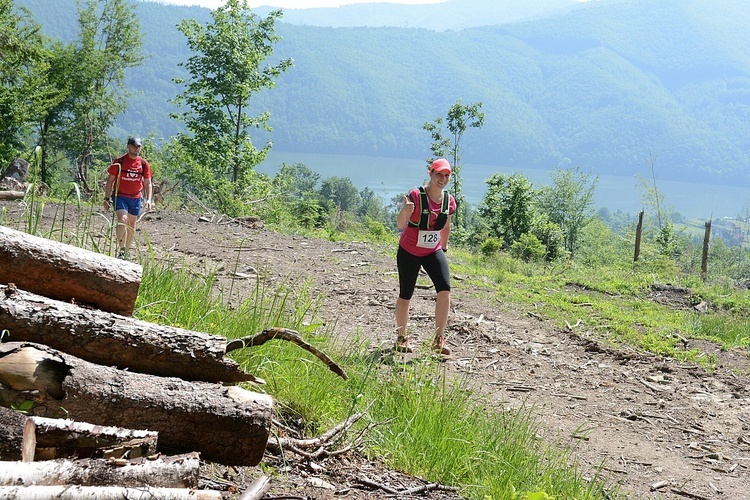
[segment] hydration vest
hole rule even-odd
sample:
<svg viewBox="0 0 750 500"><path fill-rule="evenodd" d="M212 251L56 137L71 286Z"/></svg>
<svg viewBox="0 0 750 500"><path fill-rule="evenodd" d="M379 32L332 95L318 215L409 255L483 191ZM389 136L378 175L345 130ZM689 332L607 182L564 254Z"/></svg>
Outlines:
<svg viewBox="0 0 750 500"><path fill-rule="evenodd" d="M415 223L409 220L408 225L412 227L417 227L422 230L427 230L428 228L430 211L428 197L423 186L419 186L420 196L420 211L421 211L419 223ZM446 222L449 211L449 194L447 191L443 191L443 198L440 212L435 223L434 230L442 230Z"/></svg>

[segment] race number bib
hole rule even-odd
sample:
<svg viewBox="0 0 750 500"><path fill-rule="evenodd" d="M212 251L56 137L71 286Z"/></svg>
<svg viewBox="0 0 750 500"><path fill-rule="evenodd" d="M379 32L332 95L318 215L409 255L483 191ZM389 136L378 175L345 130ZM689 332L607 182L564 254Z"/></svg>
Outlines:
<svg viewBox="0 0 750 500"><path fill-rule="evenodd" d="M436 231L420 230L418 234L417 247L433 249L437 247L441 240L440 231Z"/></svg>

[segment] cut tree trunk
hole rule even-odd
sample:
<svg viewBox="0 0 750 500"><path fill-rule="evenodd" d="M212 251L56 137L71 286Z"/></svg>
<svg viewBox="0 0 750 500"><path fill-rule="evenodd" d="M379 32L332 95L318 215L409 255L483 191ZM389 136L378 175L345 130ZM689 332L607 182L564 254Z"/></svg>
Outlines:
<svg viewBox="0 0 750 500"><path fill-rule="evenodd" d="M123 463L106 459L52 460L37 462L0 462L0 486L46 486L63 485L141 487L149 486L156 488L195 488L199 486L200 472L200 460L197 452L183 455L158 457L152 460L144 459Z"/></svg>
<svg viewBox="0 0 750 500"><path fill-rule="evenodd" d="M22 460L22 448L24 427L27 417L14 410L0 406L0 460L6 461L13 460ZM4 399L0 394L0 402Z"/></svg>
<svg viewBox="0 0 750 500"><path fill-rule="evenodd" d="M0 284L14 283L19 288L61 301L89 305L99 309L127 316L132 315L142 276L142 269L140 265L69 245L0 226L0 275Z"/></svg>
<svg viewBox="0 0 750 500"><path fill-rule="evenodd" d="M42 344L90 362L160 376L173 376L188 380L234 383L244 381L263 382L253 376L241 370L236 362L226 357L227 339L223 337L145 322L133 318L82 307L51 299L9 286L0 285L0 325L9 332L9 339L13 341L26 341Z"/></svg>
<svg viewBox="0 0 750 500"><path fill-rule="evenodd" d="M15 486L11 487L0 487L0 498L9 498L17 500L125 500L222 500L222 492L206 490L157 488L143 487L136 488L116 487L57 486L36 486L22 487Z"/></svg>
<svg viewBox="0 0 750 500"><path fill-rule="evenodd" d="M257 465L263 457L270 432L273 402L270 396L248 391L236 386L186 381L177 378L157 377L93 364L38 344L11 342L0 344L0 382L16 392L15 399L4 404L33 400L30 415L57 418L64 417L93 424L152 430L159 432L159 446L170 450L199 451L204 459L229 465ZM32 395L27 391L40 391Z"/></svg>
<svg viewBox="0 0 750 500"><path fill-rule="evenodd" d="M126 429L118 427L95 425L88 423L41 417L29 417L25 423L23 435L22 461L27 462L73 457L82 458L126 458L133 459L156 454L158 433L151 431Z"/></svg>
<svg viewBox="0 0 750 500"><path fill-rule="evenodd" d="M0 191L0 200L12 200L23 199L25 195L25 191Z"/></svg>

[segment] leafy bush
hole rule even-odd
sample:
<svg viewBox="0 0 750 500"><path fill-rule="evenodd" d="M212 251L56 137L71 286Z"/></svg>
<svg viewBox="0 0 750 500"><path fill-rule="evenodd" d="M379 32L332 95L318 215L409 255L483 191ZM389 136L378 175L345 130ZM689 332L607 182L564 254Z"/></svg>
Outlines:
<svg viewBox="0 0 750 500"><path fill-rule="evenodd" d="M539 262L543 260L546 253L546 246L540 242L536 236L530 233L527 233L520 236L518 240L511 245L511 254L515 257L526 262Z"/></svg>
<svg viewBox="0 0 750 500"><path fill-rule="evenodd" d="M491 237L485 240L480 246L480 250L481 254L487 257L490 257L496 254L502 247L502 242L499 238Z"/></svg>

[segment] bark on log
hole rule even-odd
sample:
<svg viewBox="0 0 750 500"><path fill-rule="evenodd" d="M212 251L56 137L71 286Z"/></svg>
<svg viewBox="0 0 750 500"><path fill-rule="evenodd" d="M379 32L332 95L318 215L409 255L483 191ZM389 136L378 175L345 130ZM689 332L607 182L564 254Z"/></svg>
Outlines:
<svg viewBox="0 0 750 500"><path fill-rule="evenodd" d="M227 338L145 322L133 318L82 307L51 299L9 286L0 285L0 325L10 332L10 341L26 341L42 344L90 362L160 376L173 376L188 380L235 383L243 381L264 382L241 370L236 362L226 356Z"/></svg>
<svg viewBox="0 0 750 500"><path fill-rule="evenodd" d="M0 498L11 498L17 500L118 500L126 499L133 500L222 500L221 492L206 490L157 488L96 487L74 486L41 486L15 487L0 487Z"/></svg>
<svg viewBox="0 0 750 500"><path fill-rule="evenodd" d="M61 301L90 305L102 310L128 316L132 315L142 276L142 269L140 265L69 245L0 226L0 275L0 284L15 283L17 287Z"/></svg>
<svg viewBox="0 0 750 500"><path fill-rule="evenodd" d="M88 423L41 417L29 417L26 421L23 434L22 461L29 462L36 460L49 460L72 457L83 458L126 458L133 459L156 454L158 433L151 431L126 429L118 427L95 425Z"/></svg>
<svg viewBox="0 0 750 500"><path fill-rule="evenodd" d="M37 462L0 462L0 486L43 486L66 485L95 486L142 487L148 486L158 488L198 488L200 477L200 460L197 452L184 455L159 457L153 460L141 459L123 464L112 460L102 459L92 459L74 460L66 459Z"/></svg>
<svg viewBox="0 0 750 500"><path fill-rule="evenodd" d="M23 199L25 195L25 191L0 191L0 200L14 200Z"/></svg>
<svg viewBox="0 0 750 500"><path fill-rule="evenodd" d="M21 460L22 456L21 450L23 439L23 428L28 417L14 410L0 406L0 460L6 461L13 460Z"/></svg>
<svg viewBox="0 0 750 500"><path fill-rule="evenodd" d="M263 499L270 488L270 479L264 475L257 478L240 496L238 500L259 500Z"/></svg>
<svg viewBox="0 0 750 500"><path fill-rule="evenodd" d="M176 378L158 377L96 365L38 344L12 342L0 344L0 382L17 392L17 400L34 400L30 415L55 418L68 417L78 421L137 429L147 429L159 432L159 446L172 450L199 451L205 459L230 465L257 465L263 457L270 432L273 402L270 396L251 392L235 386L186 381ZM28 390L40 391L35 395L29 395Z"/></svg>

